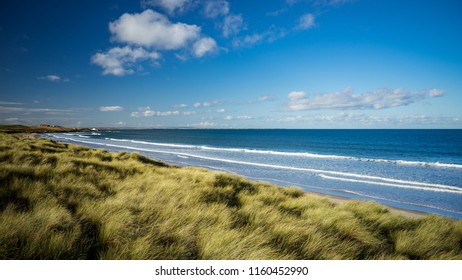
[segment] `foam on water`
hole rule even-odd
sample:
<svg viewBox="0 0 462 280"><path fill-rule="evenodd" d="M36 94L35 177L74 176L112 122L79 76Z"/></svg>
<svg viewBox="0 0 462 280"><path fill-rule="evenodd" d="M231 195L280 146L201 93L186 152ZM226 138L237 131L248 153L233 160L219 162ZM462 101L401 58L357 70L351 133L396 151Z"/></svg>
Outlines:
<svg viewBox="0 0 462 280"><path fill-rule="evenodd" d="M440 168L451 168L462 169L462 165L458 164L443 163L437 162L426 162L416 161L396 160L369 158L334 155L328 155L303 152L290 152L267 150L250 149L240 148L223 148L200 145L191 145L177 144L143 141L124 139L106 138L104 139L117 142L128 142L136 144L140 144L164 147L178 148L211 151L254 154L273 155L288 157L296 157L317 159L346 160L365 162L374 162L400 165L415 166L422 166Z"/></svg>
<svg viewBox="0 0 462 280"><path fill-rule="evenodd" d="M379 185L402 188L417 189L425 191L445 192L450 193L462 194L462 188L460 187L446 185L421 182L409 181L383 177L352 173L318 169L307 168L260 163L235 160L197 155L186 153L151 149L138 147L118 145L106 143L102 143L90 141L86 141L70 138L63 138L65 139L88 144L92 144L104 146L147 152L168 154L175 155L182 158L192 158L236 164L278 169L308 172L316 174L316 175L327 179ZM341 176L343 177L336 177L325 175L327 174ZM142 141L129 141L132 142L144 142ZM59 139L63 137L55 137Z"/></svg>

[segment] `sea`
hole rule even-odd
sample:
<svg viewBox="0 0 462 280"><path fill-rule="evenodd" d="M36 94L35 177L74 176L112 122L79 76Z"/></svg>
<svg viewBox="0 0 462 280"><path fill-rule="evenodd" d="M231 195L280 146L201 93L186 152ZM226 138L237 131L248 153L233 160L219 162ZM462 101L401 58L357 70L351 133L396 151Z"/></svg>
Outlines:
<svg viewBox="0 0 462 280"><path fill-rule="evenodd" d="M114 151L138 152L146 156L179 166L193 166L237 174L251 179L273 183L284 186L294 186L309 191L361 200L368 200L403 209L437 214L462 220L462 130L363 130L315 130L269 129L126 129L120 130L74 133L51 133L42 135L53 140L78 144Z"/></svg>

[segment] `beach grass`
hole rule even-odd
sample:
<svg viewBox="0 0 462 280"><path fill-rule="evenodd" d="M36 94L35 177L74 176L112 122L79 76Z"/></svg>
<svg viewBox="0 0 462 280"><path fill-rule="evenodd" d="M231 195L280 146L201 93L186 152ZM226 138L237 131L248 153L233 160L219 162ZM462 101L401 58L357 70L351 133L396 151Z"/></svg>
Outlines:
<svg viewBox="0 0 462 280"><path fill-rule="evenodd" d="M326 198L295 188L281 187L261 182L250 181L238 176L196 168L171 166L135 153L116 153L43 139L30 139L14 135L0 134L0 259L258 259L462 259L462 222L434 215L430 215L417 219L408 218L391 213L383 206L370 202L351 201L337 204Z"/></svg>
<svg viewBox="0 0 462 280"><path fill-rule="evenodd" d="M37 126L15 125L10 125L0 124L0 133L16 134L23 133L40 133L73 132L77 132L84 131L88 132L92 130L85 128L70 128L66 127L43 124Z"/></svg>

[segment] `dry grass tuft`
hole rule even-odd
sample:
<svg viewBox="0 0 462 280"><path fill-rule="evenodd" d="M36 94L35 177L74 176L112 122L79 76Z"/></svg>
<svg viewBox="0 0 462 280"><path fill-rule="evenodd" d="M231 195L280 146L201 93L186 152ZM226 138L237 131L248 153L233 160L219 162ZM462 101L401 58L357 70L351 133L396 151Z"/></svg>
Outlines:
<svg viewBox="0 0 462 280"><path fill-rule="evenodd" d="M353 201L338 206L327 199L305 194L301 189L285 188L259 182L253 182L238 176L192 168L181 168L170 166L135 153L115 153L41 139L26 139L0 133L0 259L462 259L462 222L432 215L422 219L410 219L390 214L386 208L374 203Z"/></svg>

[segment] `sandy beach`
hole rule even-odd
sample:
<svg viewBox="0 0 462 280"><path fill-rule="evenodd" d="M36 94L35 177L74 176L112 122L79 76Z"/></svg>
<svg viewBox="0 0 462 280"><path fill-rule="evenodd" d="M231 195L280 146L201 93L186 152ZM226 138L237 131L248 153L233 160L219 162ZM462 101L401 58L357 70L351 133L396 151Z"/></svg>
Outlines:
<svg viewBox="0 0 462 280"><path fill-rule="evenodd" d="M379 204L383 207L387 208L391 213L399 215L408 218L422 218L430 214L422 212L398 208L382 204ZM313 195L329 199L331 201L337 204L343 204L349 201L353 200L354 199L344 197L331 195L312 192L307 192L308 195Z"/></svg>

